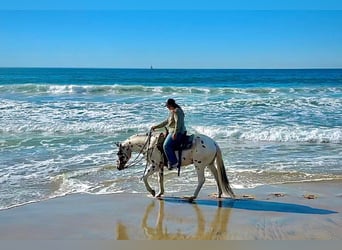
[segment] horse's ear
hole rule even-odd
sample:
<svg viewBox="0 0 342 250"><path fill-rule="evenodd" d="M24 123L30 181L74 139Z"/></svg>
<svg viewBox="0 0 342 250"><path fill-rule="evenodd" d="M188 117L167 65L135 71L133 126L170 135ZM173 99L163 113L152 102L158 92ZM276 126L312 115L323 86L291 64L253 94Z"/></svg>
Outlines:
<svg viewBox="0 0 342 250"><path fill-rule="evenodd" d="M117 147L121 147L121 143L119 142L115 142L115 144Z"/></svg>

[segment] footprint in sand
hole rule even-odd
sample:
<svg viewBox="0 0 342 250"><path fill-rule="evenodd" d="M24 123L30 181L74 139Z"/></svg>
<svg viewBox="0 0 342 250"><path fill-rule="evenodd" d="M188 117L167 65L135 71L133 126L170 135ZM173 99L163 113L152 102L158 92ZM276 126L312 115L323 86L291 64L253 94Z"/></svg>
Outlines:
<svg viewBox="0 0 342 250"><path fill-rule="evenodd" d="M285 193L273 193L271 194L270 195L270 196L279 197L284 197L285 195Z"/></svg>
<svg viewBox="0 0 342 250"><path fill-rule="evenodd" d="M242 198L245 199L249 199L250 200L255 199L255 196L251 195L242 195Z"/></svg>
<svg viewBox="0 0 342 250"><path fill-rule="evenodd" d="M309 199L315 199L319 197L313 194L307 194L303 196L304 198Z"/></svg>

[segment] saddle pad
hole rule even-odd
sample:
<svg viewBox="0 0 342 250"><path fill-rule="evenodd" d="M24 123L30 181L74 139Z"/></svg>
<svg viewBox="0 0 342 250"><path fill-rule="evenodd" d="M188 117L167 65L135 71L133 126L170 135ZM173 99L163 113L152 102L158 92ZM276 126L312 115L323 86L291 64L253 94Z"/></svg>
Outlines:
<svg viewBox="0 0 342 250"><path fill-rule="evenodd" d="M188 136L186 135L183 141L179 147L182 150L190 149L192 146L193 140L194 138L194 134Z"/></svg>

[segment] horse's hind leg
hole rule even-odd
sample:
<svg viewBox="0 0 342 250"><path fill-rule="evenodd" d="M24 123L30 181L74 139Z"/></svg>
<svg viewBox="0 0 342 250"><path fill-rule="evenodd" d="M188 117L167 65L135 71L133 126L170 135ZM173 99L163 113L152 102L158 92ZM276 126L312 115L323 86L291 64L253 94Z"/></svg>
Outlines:
<svg viewBox="0 0 342 250"><path fill-rule="evenodd" d="M192 199L190 200L196 199L205 181L204 168L206 167L202 166L197 166L195 165L196 170L197 172L198 180L198 184L193 196L189 198Z"/></svg>
<svg viewBox="0 0 342 250"><path fill-rule="evenodd" d="M218 198L221 198L222 194L221 184L220 186L218 175L217 170L214 164L215 163L211 163L208 167L214 176L217 186L218 196Z"/></svg>

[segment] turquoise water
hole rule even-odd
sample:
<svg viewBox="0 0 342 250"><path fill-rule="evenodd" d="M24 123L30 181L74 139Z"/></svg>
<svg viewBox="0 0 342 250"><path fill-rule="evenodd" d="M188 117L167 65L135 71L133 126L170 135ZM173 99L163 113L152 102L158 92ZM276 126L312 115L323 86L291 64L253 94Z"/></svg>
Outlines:
<svg viewBox="0 0 342 250"><path fill-rule="evenodd" d="M186 125L190 133L203 133L215 139L222 149L225 163L233 188L246 188L266 184L342 179L342 69L314 70L234 70L90 69L60 69L0 68L0 209L72 193L85 192L97 194L123 192L147 193L143 184L140 180L145 166L144 162L124 171L116 171L116 147L113 142L121 141L134 134L147 132L150 127L167 116L167 111L163 105L167 98L172 97L182 106L186 114ZM173 172L166 171L166 193L181 191L191 194L197 184L197 178L193 167L183 168L180 178ZM205 186L214 186L213 178L208 171ZM156 186L156 178L152 178L152 184Z"/></svg>

